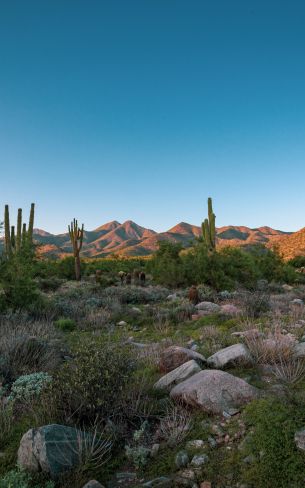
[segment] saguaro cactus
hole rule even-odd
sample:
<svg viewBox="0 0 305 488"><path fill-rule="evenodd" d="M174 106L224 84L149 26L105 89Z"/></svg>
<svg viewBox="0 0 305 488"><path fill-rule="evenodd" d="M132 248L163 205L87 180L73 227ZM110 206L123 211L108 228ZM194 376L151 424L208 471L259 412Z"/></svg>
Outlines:
<svg viewBox="0 0 305 488"><path fill-rule="evenodd" d="M12 253L11 240L10 227L9 210L9 206L5 204L4 220L5 240L5 251L8 258Z"/></svg>
<svg viewBox="0 0 305 488"><path fill-rule="evenodd" d="M34 218L35 204L33 203L32 202L31 207L29 220L28 231L28 236L30 241L32 242L33 233L34 223Z"/></svg>
<svg viewBox="0 0 305 488"><path fill-rule="evenodd" d="M82 247L83 241L84 229L84 225L83 223L81 228L79 228L78 223L78 221L74 218L70 225L68 227L69 234L73 249L73 253L75 260L75 276L78 281L81 279L81 273L80 252Z"/></svg>
<svg viewBox="0 0 305 488"><path fill-rule="evenodd" d="M215 225L216 217L213 211L212 204L212 199L208 197L208 218L206 218L202 224L202 234L203 240L205 243L209 251L214 251L216 248L216 229Z"/></svg>
<svg viewBox="0 0 305 488"><path fill-rule="evenodd" d="M22 242L21 238L22 234L22 209L20 208L18 209L17 226L16 245L16 251L19 252L20 252L21 248L21 244Z"/></svg>
<svg viewBox="0 0 305 488"><path fill-rule="evenodd" d="M32 202L31 207L29 222L29 227L28 232L26 228L26 224L22 224L22 209L19 207L18 211L16 233L15 235L15 226L10 226L9 206L5 205L4 219L5 241L5 253L8 258L14 253L18 253L22 251L28 243L31 245L33 240L34 214L34 210L35 206Z"/></svg>

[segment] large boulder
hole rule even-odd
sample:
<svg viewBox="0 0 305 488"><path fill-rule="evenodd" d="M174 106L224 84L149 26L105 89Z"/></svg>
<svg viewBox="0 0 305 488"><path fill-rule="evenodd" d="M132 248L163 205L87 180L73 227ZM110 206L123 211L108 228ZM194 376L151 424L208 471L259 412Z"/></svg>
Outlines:
<svg viewBox="0 0 305 488"><path fill-rule="evenodd" d="M235 344L225 348L218 351L208 358L207 361L209 365L215 368L224 368L230 365L235 364L251 364L252 360L250 353L247 347L243 344Z"/></svg>
<svg viewBox="0 0 305 488"><path fill-rule="evenodd" d="M169 389L173 388L177 384L178 384L200 371L201 369L197 362L193 360L190 360L177 368L168 373L162 377L155 383L154 388L159 389Z"/></svg>
<svg viewBox="0 0 305 488"><path fill-rule="evenodd" d="M259 396L259 391L254 387L250 385L245 381L230 374L219 370L205 370L196 374L185 381L179 384L172 389L170 395L172 399L182 401L189 405L199 408L209 413L216 414L220 414L233 408L238 408Z"/></svg>
<svg viewBox="0 0 305 488"><path fill-rule="evenodd" d="M196 305L196 309L199 311L205 312L207 314L212 314L217 313L221 311L221 307L218 305L212 302L206 301L202 301L204 302L201 302Z"/></svg>
<svg viewBox="0 0 305 488"><path fill-rule="evenodd" d="M56 478L64 472L69 470L73 467L78 465L80 461L81 445L90 434L86 434L74 428L56 424L51 424L27 431L22 437L18 451L18 465L23 469L35 472L41 471L49 474L51 478Z"/></svg>
<svg viewBox="0 0 305 488"><path fill-rule="evenodd" d="M159 366L161 371L165 372L169 372L175 369L181 365L191 360L194 360L200 364L205 364L206 360L202 355L190 349L185 348L178 346L171 346L161 352Z"/></svg>

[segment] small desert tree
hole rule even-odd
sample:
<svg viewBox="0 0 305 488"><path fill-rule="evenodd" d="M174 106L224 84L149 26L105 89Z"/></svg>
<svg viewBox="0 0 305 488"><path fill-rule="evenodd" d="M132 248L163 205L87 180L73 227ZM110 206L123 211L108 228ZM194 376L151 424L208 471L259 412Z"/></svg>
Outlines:
<svg viewBox="0 0 305 488"><path fill-rule="evenodd" d="M83 223L81 229L78 225L78 221L74 218L70 225L68 227L69 234L73 249L73 253L75 261L75 277L78 282L81 278L81 273L80 252L82 247L83 241L84 229L84 225Z"/></svg>

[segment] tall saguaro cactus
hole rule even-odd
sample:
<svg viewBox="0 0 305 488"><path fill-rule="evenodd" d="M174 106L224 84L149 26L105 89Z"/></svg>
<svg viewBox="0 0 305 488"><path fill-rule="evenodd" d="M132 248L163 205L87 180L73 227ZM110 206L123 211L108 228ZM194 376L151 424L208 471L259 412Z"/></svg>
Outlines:
<svg viewBox="0 0 305 488"><path fill-rule="evenodd" d="M5 248L6 256L9 257L12 253L11 240L10 227L9 210L9 206L7 205L5 205L4 217L4 221L5 241Z"/></svg>
<svg viewBox="0 0 305 488"><path fill-rule="evenodd" d="M215 225L216 217L213 211L212 204L212 199L208 197L208 218L206 218L202 224L202 234L203 240L207 247L209 251L214 251L216 248L216 229Z"/></svg>
<svg viewBox="0 0 305 488"><path fill-rule="evenodd" d="M33 203L32 202L31 207L29 220L28 231L28 236L30 241L32 241L33 232L34 224L34 218L35 204Z"/></svg>
<svg viewBox="0 0 305 488"><path fill-rule="evenodd" d="M83 241L84 229L84 225L83 223L81 228L79 228L78 223L78 221L74 218L70 225L68 227L69 234L73 249L73 253L75 261L75 276L78 281L81 279L81 273L80 252L82 247Z"/></svg>
<svg viewBox="0 0 305 488"><path fill-rule="evenodd" d="M29 222L29 228L27 232L26 227L26 223L22 224L22 209L19 207L18 211L16 233L15 235L15 226L10 226L9 206L5 204L4 219L5 241L5 252L8 259L14 253L19 253L25 248L27 244L31 245L33 241L34 215L34 210L35 206L32 202L31 207Z"/></svg>

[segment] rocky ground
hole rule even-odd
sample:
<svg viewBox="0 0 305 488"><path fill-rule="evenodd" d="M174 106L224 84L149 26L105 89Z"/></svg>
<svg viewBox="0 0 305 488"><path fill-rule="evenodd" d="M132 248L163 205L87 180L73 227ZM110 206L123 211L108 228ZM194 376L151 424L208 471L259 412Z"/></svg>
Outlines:
<svg viewBox="0 0 305 488"><path fill-rule="evenodd" d="M0 422L0 487L109 487L182 487L201 488L302 487L305 479L305 325L304 288L260 282L255 291L236 290L217 293L205 286L199 287L200 302L195 305L189 303L186 290L171 291L149 283L143 287L118 285L103 289L90 279L81 283L65 282L56 290L46 293L49 307L47 312L28 315L17 314L1 317L0 338L1 399Z"/></svg>

